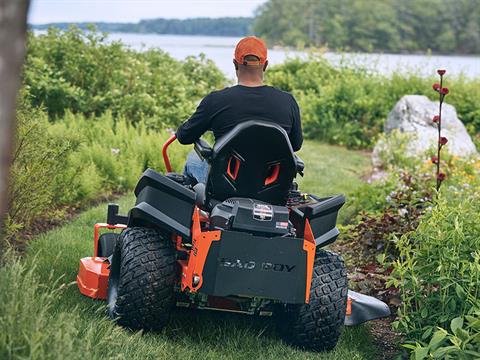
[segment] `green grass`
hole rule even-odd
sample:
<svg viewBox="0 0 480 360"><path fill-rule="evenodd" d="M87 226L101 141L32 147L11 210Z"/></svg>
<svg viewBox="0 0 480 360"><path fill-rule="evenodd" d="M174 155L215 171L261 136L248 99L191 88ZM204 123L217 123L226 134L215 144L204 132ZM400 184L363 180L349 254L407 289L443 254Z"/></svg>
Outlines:
<svg viewBox="0 0 480 360"><path fill-rule="evenodd" d="M305 163L305 176L298 179L299 185L302 190L321 196L326 196L339 193L348 194L362 183L361 177L369 171L370 167L370 157L364 152L354 151L338 146L323 144L312 141L306 141L298 154Z"/></svg>
<svg viewBox="0 0 480 360"><path fill-rule="evenodd" d="M170 325L161 333L132 333L114 325L105 317L105 303L81 296L74 282L80 257L91 256L93 249L93 223L105 220L106 209L104 204L83 213L70 223L39 236L30 243L24 260L12 262L0 269L0 358L72 359L89 358L156 359L160 358L185 359L368 359L375 358L376 352L366 327L346 328L336 349L327 355L298 350L284 344L276 333L272 319L204 311L176 310ZM322 195L351 191L359 182L358 176L368 169L368 159L360 153L307 141L301 155L306 163L306 176L302 181L303 189ZM128 195L118 200L123 213L133 204L133 195Z"/></svg>
<svg viewBox="0 0 480 360"><path fill-rule="evenodd" d="M348 195L362 183L361 177L365 176L371 169L371 163L369 155L365 152L359 151L352 151L342 147L320 143L312 141L306 141L299 153L299 155L305 163L305 176L297 179L300 190L314 194L321 197L331 195L342 194L346 195L347 199L346 205L342 208L339 214L339 222L344 223L353 215L353 209L348 206Z"/></svg>

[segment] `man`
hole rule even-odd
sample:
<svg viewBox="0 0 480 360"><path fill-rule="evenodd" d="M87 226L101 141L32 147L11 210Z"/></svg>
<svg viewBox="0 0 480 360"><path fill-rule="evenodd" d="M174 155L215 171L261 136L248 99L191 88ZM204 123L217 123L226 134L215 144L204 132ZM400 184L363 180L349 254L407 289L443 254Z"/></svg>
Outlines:
<svg viewBox="0 0 480 360"><path fill-rule="evenodd" d="M203 99L190 119L180 126L176 133L178 141L182 144L191 144L198 140L208 130L213 131L216 140L228 132L241 122L252 120L259 120L273 122L285 129L289 137L293 150L298 151L301 147L303 140L299 108L297 103L292 95L269 86L263 84L263 75L268 65L266 45L262 40L253 36L241 39L235 49L233 62L235 67L238 80L237 85L218 91L214 91ZM193 150L188 156L184 171L185 175L195 179L199 182L205 183L208 175L208 164L200 159Z"/></svg>

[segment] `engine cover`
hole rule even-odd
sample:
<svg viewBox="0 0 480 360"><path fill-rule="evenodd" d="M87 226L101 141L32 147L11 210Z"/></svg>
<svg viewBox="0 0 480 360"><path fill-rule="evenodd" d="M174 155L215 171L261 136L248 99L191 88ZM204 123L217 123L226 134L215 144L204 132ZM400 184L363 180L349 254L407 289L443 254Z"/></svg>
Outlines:
<svg viewBox="0 0 480 360"><path fill-rule="evenodd" d="M232 230L248 232L254 234L266 236L279 236L288 234L290 230L288 207L272 205L264 202L246 198L230 198L221 203L216 205L213 209L210 216L210 228L213 230Z"/></svg>

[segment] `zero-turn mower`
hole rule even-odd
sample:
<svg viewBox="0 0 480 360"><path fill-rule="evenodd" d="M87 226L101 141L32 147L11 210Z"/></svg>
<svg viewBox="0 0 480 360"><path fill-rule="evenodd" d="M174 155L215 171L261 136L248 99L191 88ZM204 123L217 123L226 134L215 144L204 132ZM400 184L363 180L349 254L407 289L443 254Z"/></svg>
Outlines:
<svg viewBox="0 0 480 360"><path fill-rule="evenodd" d="M348 290L347 273L342 257L324 248L335 241L339 233L336 225L337 215L346 200L342 194L323 198L300 192L294 180L297 174L303 175L304 163L293 152L286 132L275 124L258 121L250 121L239 124L212 147L204 140L197 141L194 148L198 155L210 164L207 184L198 183L182 174L173 173L166 149L175 139L174 135L164 144L163 155L167 171L165 176L150 169L145 171L135 189L136 203L126 216L118 215L118 205L108 205L107 221L94 226L94 255L81 259L77 282L81 293L92 298L107 300L109 316L120 325L132 329L159 330L165 326L175 306L227 311L252 315L274 316L280 333L290 344L317 351L331 350L335 347L344 325L354 325L390 314L388 306L379 300Z"/></svg>

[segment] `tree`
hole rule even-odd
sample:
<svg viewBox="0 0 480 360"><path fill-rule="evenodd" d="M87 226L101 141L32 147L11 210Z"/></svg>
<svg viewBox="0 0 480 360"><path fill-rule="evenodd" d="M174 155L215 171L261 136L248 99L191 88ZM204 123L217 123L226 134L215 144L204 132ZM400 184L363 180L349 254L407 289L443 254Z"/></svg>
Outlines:
<svg viewBox="0 0 480 360"><path fill-rule="evenodd" d="M302 45L313 46L326 46L334 50L405 52L425 52L430 50L441 53L461 53L476 54L480 53L480 1L475 0L315 0L269 0L258 8L253 27L256 34L265 38L271 43L292 46Z"/></svg>
<svg viewBox="0 0 480 360"><path fill-rule="evenodd" d="M15 120L16 98L20 83L21 67L24 59L27 15L29 0L0 0L0 102L0 226L6 210L7 199L6 201L9 170L13 142L15 131ZM0 256L2 249L2 244L0 241Z"/></svg>

